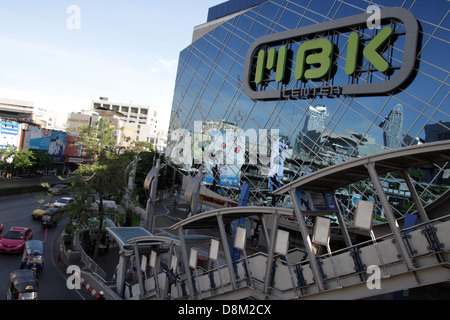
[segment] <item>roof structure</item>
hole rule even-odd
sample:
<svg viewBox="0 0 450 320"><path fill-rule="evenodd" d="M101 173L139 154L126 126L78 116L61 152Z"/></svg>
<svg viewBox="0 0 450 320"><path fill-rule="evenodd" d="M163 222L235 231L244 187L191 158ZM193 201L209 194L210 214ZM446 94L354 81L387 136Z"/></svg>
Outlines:
<svg viewBox="0 0 450 320"><path fill-rule="evenodd" d="M293 189L297 189L313 191L332 191L350 184L371 177L365 165L374 164L376 170L379 175L393 171L426 165L434 163L438 163L450 161L450 139L442 141L407 147L371 155L328 167L302 177L297 180L283 186L274 192L275 195L279 195L284 194Z"/></svg>
<svg viewBox="0 0 450 320"><path fill-rule="evenodd" d="M141 227L107 227L106 229L116 241L119 245L122 250L124 246L125 247L130 246L133 244L127 241L129 240L142 237L151 237L152 235L150 232Z"/></svg>
<svg viewBox="0 0 450 320"><path fill-rule="evenodd" d="M255 206L245 206L241 207L233 207L213 210L195 215L187 218L169 227L173 230L182 227L185 229L190 229L211 228L217 226L217 216L221 215L225 224L238 219L252 216L280 214L287 215L293 215L293 209L291 208L265 207Z"/></svg>

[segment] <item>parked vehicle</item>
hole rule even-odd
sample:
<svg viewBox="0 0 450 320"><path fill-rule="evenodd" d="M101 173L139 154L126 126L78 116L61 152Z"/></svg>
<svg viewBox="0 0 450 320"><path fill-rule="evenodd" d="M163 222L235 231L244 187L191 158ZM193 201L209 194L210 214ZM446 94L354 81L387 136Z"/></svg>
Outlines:
<svg viewBox="0 0 450 320"><path fill-rule="evenodd" d="M0 235L0 252L9 253L22 253L24 249L25 242L32 239L33 234L31 229L24 227L12 227L4 235Z"/></svg>
<svg viewBox="0 0 450 320"><path fill-rule="evenodd" d="M14 271L10 274L10 278L6 298L8 300L38 300L38 286L37 279L35 274L32 270L24 269Z"/></svg>
<svg viewBox="0 0 450 320"><path fill-rule="evenodd" d="M25 247L23 254L20 269L29 269L35 271L36 275L40 275L43 269L44 265L44 245L43 241L39 240L30 240L26 242Z"/></svg>
<svg viewBox="0 0 450 320"><path fill-rule="evenodd" d="M74 202L74 199L69 197L64 197L60 199L55 201L53 204L54 207L57 207L61 209L62 210L64 210L70 203Z"/></svg>
<svg viewBox="0 0 450 320"><path fill-rule="evenodd" d="M68 192L69 188L69 186L60 184L58 184L54 186L50 188L49 187L49 192L53 194L63 194Z"/></svg>

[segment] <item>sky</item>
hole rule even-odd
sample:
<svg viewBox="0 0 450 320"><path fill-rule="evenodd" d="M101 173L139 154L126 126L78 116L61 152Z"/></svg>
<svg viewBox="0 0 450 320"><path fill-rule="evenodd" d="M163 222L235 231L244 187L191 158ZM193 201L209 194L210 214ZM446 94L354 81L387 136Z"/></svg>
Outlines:
<svg viewBox="0 0 450 320"><path fill-rule="evenodd" d="M60 125L67 120L67 113L90 109L92 100L107 96L110 101L151 106L158 112L159 123L163 129L168 129L179 53L191 43L194 26L206 23L209 8L222 3L226 0L178 0L166 1L144 0L38 0L0 0L0 98L31 101L35 106L58 112L57 121Z"/></svg>

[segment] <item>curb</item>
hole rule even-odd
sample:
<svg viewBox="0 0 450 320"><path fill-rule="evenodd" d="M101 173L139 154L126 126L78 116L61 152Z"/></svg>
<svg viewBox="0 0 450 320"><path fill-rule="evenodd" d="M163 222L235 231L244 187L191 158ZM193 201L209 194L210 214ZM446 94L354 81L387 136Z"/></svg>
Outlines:
<svg viewBox="0 0 450 320"><path fill-rule="evenodd" d="M92 296L97 300L101 299L103 296L103 294L101 294L94 289L84 278L80 277L80 281L81 283Z"/></svg>

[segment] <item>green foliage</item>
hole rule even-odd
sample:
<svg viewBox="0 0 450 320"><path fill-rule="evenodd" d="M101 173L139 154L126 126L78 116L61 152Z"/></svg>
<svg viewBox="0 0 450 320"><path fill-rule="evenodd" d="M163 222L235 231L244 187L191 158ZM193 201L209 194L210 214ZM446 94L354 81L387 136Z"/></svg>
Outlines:
<svg viewBox="0 0 450 320"><path fill-rule="evenodd" d="M80 128L80 138L79 143L83 145L88 156L92 158L94 162L81 165L73 172L72 179L73 182L72 189L75 195L75 202L70 211L71 218L82 224L86 224L88 219L98 222L96 245L94 251L94 260L97 259L98 251L98 247L101 237L103 223L106 213L103 204L103 199L113 194L116 199L120 199L126 183L124 172L127 166L131 161L133 154L126 152L122 154L117 153L120 149L116 147L115 129L107 119L101 118L94 126L85 126ZM98 211L93 211L90 207L91 203L87 201L91 194L95 196L98 207Z"/></svg>
<svg viewBox="0 0 450 320"><path fill-rule="evenodd" d="M33 164L33 168L37 169L41 169L50 167L53 163L47 151L41 150L31 150L32 155L35 159L35 163Z"/></svg>
<svg viewBox="0 0 450 320"><path fill-rule="evenodd" d="M17 174L18 170L26 169L36 164L36 157L34 156L32 151L24 150L17 150L15 147L8 145L7 148L0 150L0 164L2 168L12 172L13 168Z"/></svg>

